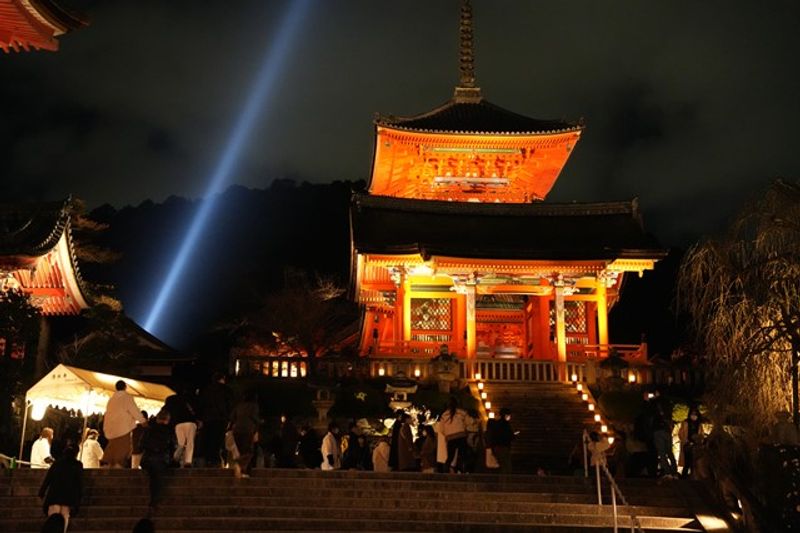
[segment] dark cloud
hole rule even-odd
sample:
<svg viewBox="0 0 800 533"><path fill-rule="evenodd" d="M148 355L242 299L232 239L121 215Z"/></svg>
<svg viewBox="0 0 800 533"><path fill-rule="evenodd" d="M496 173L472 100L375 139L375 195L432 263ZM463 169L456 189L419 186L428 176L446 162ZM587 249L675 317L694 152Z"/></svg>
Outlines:
<svg viewBox="0 0 800 533"><path fill-rule="evenodd" d="M489 100L515 111L538 117L586 118L587 131L550 196L554 200L602 200L641 197L647 222L668 244L714 227L733 210L730 205L776 176L799 177L800 161L794 155L795 125L800 119L800 79L796 67L800 4L787 0L771 2L642 2L637 0L550 2L474 0L478 80ZM149 197L159 202L171 194L199 195L271 41L287 2L245 1L205 1L73 2L91 15L92 26L61 39L61 52L6 55L0 58L0 159L0 177L11 195L54 198L72 192L87 199L91 205L137 203ZM259 187L275 176L293 175L312 181L365 178L371 161L373 112L411 114L431 109L448 98L457 77L457 0L386 2L370 0L315 1L241 163L236 183Z"/></svg>

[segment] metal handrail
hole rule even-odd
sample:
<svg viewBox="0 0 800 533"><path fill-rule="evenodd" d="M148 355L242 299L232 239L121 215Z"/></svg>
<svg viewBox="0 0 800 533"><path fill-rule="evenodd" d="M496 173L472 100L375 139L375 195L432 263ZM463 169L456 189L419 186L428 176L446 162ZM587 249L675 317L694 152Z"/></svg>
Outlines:
<svg viewBox="0 0 800 533"><path fill-rule="evenodd" d="M611 486L611 490L612 508L614 523L613 529L615 533L618 533L618 524L617 495L624 506L628 507L631 520L631 533L638 532L645 533L638 518L633 512L630 505L627 501L624 495L614 479L606 464L596 464L598 499L601 493L601 483L600 470L602 469ZM597 505L602 505L600 498Z"/></svg>

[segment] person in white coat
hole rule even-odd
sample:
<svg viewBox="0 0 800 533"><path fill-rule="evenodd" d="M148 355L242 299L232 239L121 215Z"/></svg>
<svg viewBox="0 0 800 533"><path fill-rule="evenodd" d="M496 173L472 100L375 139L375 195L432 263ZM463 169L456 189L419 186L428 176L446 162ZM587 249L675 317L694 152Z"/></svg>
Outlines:
<svg viewBox="0 0 800 533"><path fill-rule="evenodd" d="M34 443L31 450L31 468L36 469L42 469L49 468L54 461L51 455L51 445L53 438L53 429L46 427L41 430L40 436Z"/></svg>
<svg viewBox="0 0 800 533"><path fill-rule="evenodd" d="M100 444L97 440L99 436L99 432L94 429L88 430L84 441L81 448L80 460L85 468L100 468L100 462L103 458L103 450Z"/></svg>
<svg viewBox="0 0 800 533"><path fill-rule="evenodd" d="M373 470L376 472L391 472L389 465L390 446L385 438L381 438L375 447L372 454Z"/></svg>
<svg viewBox="0 0 800 533"><path fill-rule="evenodd" d="M448 455L447 448L447 441L441 420L439 420L433 426L436 434L437 442L437 452L436 459L439 473L445 473L449 471L449 469L446 464Z"/></svg>
<svg viewBox="0 0 800 533"><path fill-rule="evenodd" d="M131 434L137 423L144 424L145 420L131 395L126 392L127 384L120 379L116 384L116 392L108 401L103 422L103 431L108 442L105 452L105 461L113 468L123 467L132 453L132 441Z"/></svg>
<svg viewBox="0 0 800 533"><path fill-rule="evenodd" d="M340 447L336 435L338 434L339 430L335 423L329 423L328 431L322 441L321 452L323 459L321 465L321 470L334 470L340 468Z"/></svg>

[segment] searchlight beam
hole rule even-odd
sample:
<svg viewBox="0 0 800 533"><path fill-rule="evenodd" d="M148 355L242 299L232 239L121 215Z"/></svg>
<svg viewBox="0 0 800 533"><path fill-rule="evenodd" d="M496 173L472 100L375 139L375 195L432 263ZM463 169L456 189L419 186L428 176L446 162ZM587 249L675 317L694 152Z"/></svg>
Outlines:
<svg viewBox="0 0 800 533"><path fill-rule="evenodd" d="M211 176L201 204L191 223L175 258L151 308L143 328L152 333L156 332L159 328L160 321L171 295L195 248L200 236L213 214L217 195L222 191L235 168L244 147L258 119L264 103L270 95L287 58L290 45L310 5L311 0L291 0L287 11L279 26L273 43L267 53L243 108L233 128L231 135Z"/></svg>

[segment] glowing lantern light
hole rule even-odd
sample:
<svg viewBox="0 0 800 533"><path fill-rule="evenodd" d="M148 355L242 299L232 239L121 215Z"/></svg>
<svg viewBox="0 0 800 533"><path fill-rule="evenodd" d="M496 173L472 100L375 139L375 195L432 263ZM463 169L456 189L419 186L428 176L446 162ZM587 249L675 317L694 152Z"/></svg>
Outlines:
<svg viewBox="0 0 800 533"><path fill-rule="evenodd" d="M606 433L608 432L608 428L607 425L603 424L602 426L601 424L601 431L602 433Z"/></svg>
<svg viewBox="0 0 800 533"><path fill-rule="evenodd" d="M576 382L578 381L578 377L577 374L573 373L571 376L571 380L572 382Z"/></svg>
<svg viewBox="0 0 800 533"><path fill-rule="evenodd" d="M474 379L477 380L481 380L481 373L475 373L474 375Z"/></svg>
<svg viewBox="0 0 800 533"><path fill-rule="evenodd" d="M601 422L601 415L599 414L595 414L594 417L595 422Z"/></svg>
<svg viewBox="0 0 800 533"><path fill-rule="evenodd" d="M577 390L578 392L582 392L583 388L582 384L578 383L580 384L577 384Z"/></svg>
<svg viewBox="0 0 800 533"><path fill-rule="evenodd" d="M611 445L614 443L615 438L612 436L608 436L610 437L607 437L608 444Z"/></svg>
<svg viewBox="0 0 800 533"><path fill-rule="evenodd" d="M483 393L482 391L480 395L482 400L486 400L488 395L487 394L485 391Z"/></svg>
<svg viewBox="0 0 800 533"><path fill-rule="evenodd" d="M484 383L483 382L479 382L477 385L478 390L483 391L484 387Z"/></svg>
<svg viewBox="0 0 800 533"><path fill-rule="evenodd" d="M491 410L488 414L488 418L490 419L494 419L495 417L495 416L494 412L491 412Z"/></svg>
<svg viewBox="0 0 800 533"><path fill-rule="evenodd" d="M584 401L588 401L588 395L587 393L583 393L581 396L581 399Z"/></svg>
<svg viewBox="0 0 800 533"><path fill-rule="evenodd" d="M385 369L382 367L381 366L378 370L378 375L380 376L384 376L385 374Z"/></svg>
<svg viewBox="0 0 800 533"><path fill-rule="evenodd" d="M589 403L588 406L588 410L590 411L594 411L595 409L595 405L593 403Z"/></svg>
<svg viewBox="0 0 800 533"><path fill-rule="evenodd" d="M414 371L414 376L416 377L420 377L421 373L420 369L418 368L417 367Z"/></svg>
<svg viewBox="0 0 800 533"><path fill-rule="evenodd" d="M628 376L628 382L633 384L634 383L637 381L636 376L632 371Z"/></svg>
<svg viewBox="0 0 800 533"><path fill-rule="evenodd" d="M492 405L490 401L487 401L483 404L488 411L489 408L490 410Z"/></svg>

